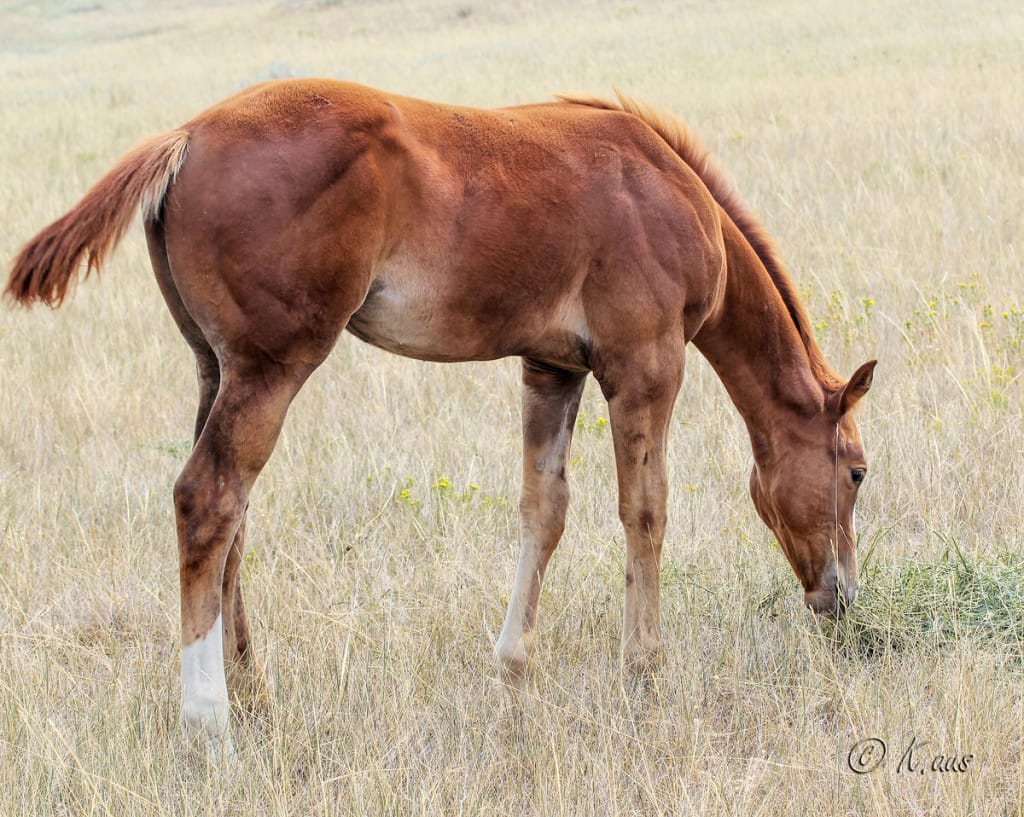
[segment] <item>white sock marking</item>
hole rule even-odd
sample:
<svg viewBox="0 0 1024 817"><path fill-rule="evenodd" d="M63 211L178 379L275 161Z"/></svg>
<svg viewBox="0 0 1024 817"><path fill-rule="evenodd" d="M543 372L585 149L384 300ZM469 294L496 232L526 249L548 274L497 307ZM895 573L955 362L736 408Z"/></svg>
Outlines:
<svg viewBox="0 0 1024 817"><path fill-rule="evenodd" d="M222 616L218 615L213 627L205 636L182 648L181 659L182 717L187 726L204 735L211 750L222 752L229 756L234 753L228 729L229 705L224 666L223 647Z"/></svg>

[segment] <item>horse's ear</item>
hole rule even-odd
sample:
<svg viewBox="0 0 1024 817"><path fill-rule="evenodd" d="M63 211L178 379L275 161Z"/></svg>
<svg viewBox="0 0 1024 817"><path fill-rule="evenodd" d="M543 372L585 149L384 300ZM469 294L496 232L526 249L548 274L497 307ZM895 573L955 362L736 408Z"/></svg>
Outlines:
<svg viewBox="0 0 1024 817"><path fill-rule="evenodd" d="M837 392L833 405L836 416L840 417L852 410L859 401L870 389L873 378L873 372L878 360L872 360L860 366L846 384Z"/></svg>

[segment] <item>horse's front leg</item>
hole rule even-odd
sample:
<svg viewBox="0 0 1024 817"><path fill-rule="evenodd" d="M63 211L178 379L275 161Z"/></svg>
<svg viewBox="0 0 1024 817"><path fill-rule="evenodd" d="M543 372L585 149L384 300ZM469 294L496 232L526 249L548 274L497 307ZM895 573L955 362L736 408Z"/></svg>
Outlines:
<svg viewBox="0 0 1024 817"><path fill-rule="evenodd" d="M536 641L537 607L546 566L563 532L569 494L567 479L568 453L586 374L557 369L523 359L523 423L524 457L522 489L520 503L520 554L514 583L504 624L496 646L496 655L504 680L512 686L518 687L524 684L528 662Z"/></svg>
<svg viewBox="0 0 1024 817"><path fill-rule="evenodd" d="M625 663L643 668L656 662L660 645L660 564L667 517L666 441L670 417L683 376L684 360L681 344L672 343L656 349L648 349L610 369L601 379L602 390L609 398L609 413L614 442L619 493L619 514L626 536L625 601L622 655Z"/></svg>

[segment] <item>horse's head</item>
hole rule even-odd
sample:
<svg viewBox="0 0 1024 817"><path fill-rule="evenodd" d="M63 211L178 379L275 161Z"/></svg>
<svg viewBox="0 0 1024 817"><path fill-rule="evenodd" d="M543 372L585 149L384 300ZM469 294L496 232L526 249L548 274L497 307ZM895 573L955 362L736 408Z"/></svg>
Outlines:
<svg viewBox="0 0 1024 817"><path fill-rule="evenodd" d="M866 460L851 410L870 388L875 361L862 365L844 387L828 392L822 410L812 417L785 424L762 446L755 446L755 463L749 487L758 513L777 538L805 592L805 603L816 613L841 616L845 608L855 600L858 589L854 509L859 487L866 474Z"/></svg>

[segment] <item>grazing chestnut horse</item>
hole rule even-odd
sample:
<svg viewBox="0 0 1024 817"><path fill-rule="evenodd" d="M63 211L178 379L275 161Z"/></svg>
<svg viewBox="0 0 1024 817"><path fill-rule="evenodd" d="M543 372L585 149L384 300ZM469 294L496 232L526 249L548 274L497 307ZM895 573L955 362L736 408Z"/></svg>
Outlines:
<svg viewBox="0 0 1024 817"><path fill-rule="evenodd" d="M292 399L346 329L365 341L401 355L438 362L522 357L524 455L519 564L496 654L507 680L520 683L535 642L538 600L545 568L562 534L568 499L567 467L570 442L586 375L593 372L608 402L626 547L623 655L627 661L646 661L659 647L659 567L666 522L666 432L683 375L686 344L692 340L718 373L749 429L755 463L749 484L758 513L778 538L815 612L836 613L858 590L852 509L867 466L851 410L870 387L874 360L843 382L828 368L772 242L707 153L680 123L620 95L618 104L568 96L555 103L486 111L422 102L332 80L272 81L241 92L171 132L149 139L119 162L76 206L26 245L15 261L5 292L19 303L61 304L84 261L98 269L141 205L152 266L168 307L196 357L200 390L194 449L174 488L180 563L183 719L218 748L230 751L228 685L241 696L266 694L254 660L239 577L249 490L270 456Z"/></svg>

